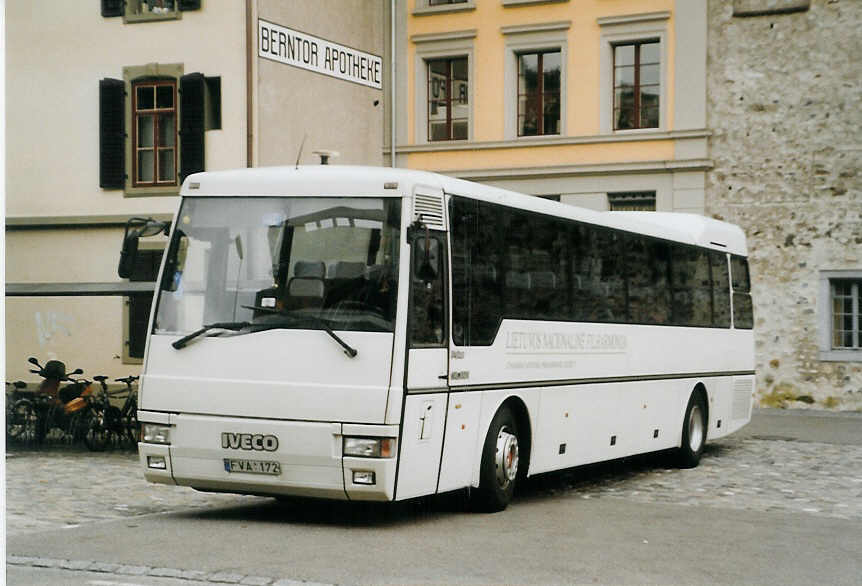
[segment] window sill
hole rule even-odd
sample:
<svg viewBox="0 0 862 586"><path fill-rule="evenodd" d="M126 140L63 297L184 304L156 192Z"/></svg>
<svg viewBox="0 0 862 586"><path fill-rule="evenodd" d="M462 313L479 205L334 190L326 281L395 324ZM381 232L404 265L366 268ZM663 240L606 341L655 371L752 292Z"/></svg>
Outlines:
<svg viewBox="0 0 862 586"><path fill-rule="evenodd" d="M650 133L663 132L660 127L651 127L649 128L625 129L617 129L613 130L613 135L625 135L629 134L634 135Z"/></svg>
<svg viewBox="0 0 862 586"><path fill-rule="evenodd" d="M125 24L130 24L149 22L155 22L171 20L177 20L181 19L182 14L180 11L159 14L157 13L135 14L125 14L123 18Z"/></svg>
<svg viewBox="0 0 862 586"><path fill-rule="evenodd" d="M435 6L428 6L416 8L412 13L413 16L423 16L474 11L476 7L475 3L472 1L456 4L450 4Z"/></svg>
<svg viewBox="0 0 862 586"><path fill-rule="evenodd" d="M575 136L553 135L527 136L498 141L487 141L479 142L467 140L433 141L397 146L397 152L403 154L441 150L462 150L467 149L476 150L514 148L528 146L557 146L587 144L597 144L634 141L683 139L692 138L703 138L711 136L711 132L707 130L695 130L663 131L656 129L640 129L636 130L617 131L611 134L601 134L589 136Z"/></svg>
<svg viewBox="0 0 862 586"><path fill-rule="evenodd" d="M561 3L570 1L568 0L502 0L502 5L505 7L515 7L527 5L547 4L554 3Z"/></svg>
<svg viewBox="0 0 862 586"><path fill-rule="evenodd" d="M133 187L127 186L125 190L125 196L130 197L168 196L178 196L180 189L180 185L171 185L169 186L137 187Z"/></svg>
<svg viewBox="0 0 862 586"><path fill-rule="evenodd" d="M862 349L835 349L826 351L821 350L819 354L819 360L826 362L862 362Z"/></svg>

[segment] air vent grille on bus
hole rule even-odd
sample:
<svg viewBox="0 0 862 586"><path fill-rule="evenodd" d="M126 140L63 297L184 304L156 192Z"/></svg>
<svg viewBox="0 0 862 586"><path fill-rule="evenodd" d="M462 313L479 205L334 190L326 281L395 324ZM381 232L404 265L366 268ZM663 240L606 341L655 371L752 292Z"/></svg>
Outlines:
<svg viewBox="0 0 862 586"><path fill-rule="evenodd" d="M445 229L444 214L444 205L442 196L430 195L416 193L414 197L414 220L421 218L422 222L430 228Z"/></svg>
<svg viewBox="0 0 862 586"><path fill-rule="evenodd" d="M737 420L749 419L752 400L753 385L754 379L748 378L736 378L733 383L732 419Z"/></svg>

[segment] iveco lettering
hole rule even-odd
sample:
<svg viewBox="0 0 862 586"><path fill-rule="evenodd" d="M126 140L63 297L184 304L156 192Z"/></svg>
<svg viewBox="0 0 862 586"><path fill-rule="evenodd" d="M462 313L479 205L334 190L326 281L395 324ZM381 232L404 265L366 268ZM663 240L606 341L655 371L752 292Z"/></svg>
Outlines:
<svg viewBox="0 0 862 586"><path fill-rule="evenodd" d="M681 467L697 466L706 442L732 433L750 421L755 378L752 304L745 235L736 225L689 214L597 212L426 172L399 169L321 165L198 173L185 179L160 272L145 354L138 416L142 424L140 459L146 480L209 491L354 500L396 501L466 488L481 510L500 511L509 505L516 487L531 475L652 451L673 450ZM139 239L158 230L139 220L126 230L120 274L134 264Z"/></svg>

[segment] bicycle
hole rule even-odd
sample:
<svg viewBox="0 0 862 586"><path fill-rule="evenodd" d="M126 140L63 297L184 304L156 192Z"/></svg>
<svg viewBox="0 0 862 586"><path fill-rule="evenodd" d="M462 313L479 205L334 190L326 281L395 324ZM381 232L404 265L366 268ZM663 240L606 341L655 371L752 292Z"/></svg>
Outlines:
<svg viewBox="0 0 862 586"><path fill-rule="evenodd" d="M109 391L106 381L108 377L103 375L98 375L93 377L101 386L100 392L93 397L91 406L93 415L89 422L83 440L88 449L92 451L102 451L110 446L119 445L126 436L126 428L124 414L122 410L111 403L111 397L118 395L125 390Z"/></svg>
<svg viewBox="0 0 862 586"><path fill-rule="evenodd" d="M25 391L27 383L23 381L17 381L5 384L12 389L7 388L6 399L6 424L7 442L14 443L28 444L36 440L37 420L37 415L31 399L29 398L32 394Z"/></svg>
<svg viewBox="0 0 862 586"><path fill-rule="evenodd" d="M116 378L115 381L125 383L127 394L123 405L121 409L121 415L125 430L132 447L137 445L139 433L139 425L137 417L137 390L132 388L132 384L140 378L139 376L131 376L120 378Z"/></svg>

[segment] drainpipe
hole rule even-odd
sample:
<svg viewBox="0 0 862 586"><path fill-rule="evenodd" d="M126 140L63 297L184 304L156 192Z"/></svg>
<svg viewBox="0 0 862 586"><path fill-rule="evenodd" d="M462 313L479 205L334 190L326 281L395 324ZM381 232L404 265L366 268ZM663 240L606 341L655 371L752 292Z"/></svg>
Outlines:
<svg viewBox="0 0 862 586"><path fill-rule="evenodd" d="M253 141L254 137L253 122L253 72L255 39L253 17L253 0L246 0L245 4L246 22L246 120L247 135L246 164L248 168L253 167Z"/></svg>
<svg viewBox="0 0 862 586"><path fill-rule="evenodd" d="M391 61L390 68L390 133L391 131L390 142L391 167L396 167L396 123L397 113L396 90L396 14L396 0L390 0L390 57Z"/></svg>

